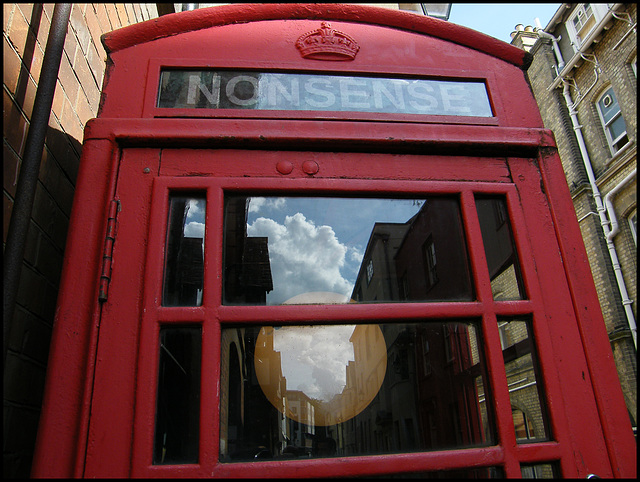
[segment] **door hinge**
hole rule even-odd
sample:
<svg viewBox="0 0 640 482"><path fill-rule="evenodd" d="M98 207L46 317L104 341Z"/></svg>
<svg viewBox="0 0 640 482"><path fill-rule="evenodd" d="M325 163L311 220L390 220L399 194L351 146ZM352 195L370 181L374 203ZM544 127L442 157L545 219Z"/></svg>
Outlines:
<svg viewBox="0 0 640 482"><path fill-rule="evenodd" d="M120 201L116 199L112 199L109 205L109 209L105 241L103 251L102 264L99 289L99 301L103 302L107 300L111 273L113 249L114 247L116 232L116 221L117 215L120 210Z"/></svg>

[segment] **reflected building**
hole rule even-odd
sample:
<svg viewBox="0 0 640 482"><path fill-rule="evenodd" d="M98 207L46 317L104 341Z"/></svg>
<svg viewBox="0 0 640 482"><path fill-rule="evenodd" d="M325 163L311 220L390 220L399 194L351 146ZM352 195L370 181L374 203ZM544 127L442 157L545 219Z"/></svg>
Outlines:
<svg viewBox="0 0 640 482"><path fill-rule="evenodd" d="M295 387L287 387L280 352L274 349L273 336L262 337L275 327L224 328L222 334L220 453L222 462L274 458L345 456L448 449L496 444L495 423L490 407L491 393L487 384L480 320L453 319L356 325L348 341L353 345L354 358L345 364L346 386L330 400L314 399ZM458 197L436 196L420 201L420 210L404 223L374 223L351 298L358 302L444 302L475 301L475 297ZM498 319L517 440L548 440L550 436L535 371L537 365L530 320ZM246 237L247 199L235 196L226 208L225 247L225 300L231 304L265 304L266 292L273 289L266 238ZM526 298L503 198L477 199L477 208L495 300Z"/></svg>

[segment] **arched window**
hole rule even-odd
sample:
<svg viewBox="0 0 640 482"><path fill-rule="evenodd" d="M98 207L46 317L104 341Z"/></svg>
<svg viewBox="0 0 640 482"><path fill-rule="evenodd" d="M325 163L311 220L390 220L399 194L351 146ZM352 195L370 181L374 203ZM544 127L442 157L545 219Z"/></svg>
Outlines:
<svg viewBox="0 0 640 482"><path fill-rule="evenodd" d="M523 411L517 408L512 407L512 414L514 423L514 427L517 441L518 440L535 438L535 433L534 429L533 424Z"/></svg>
<svg viewBox="0 0 640 482"><path fill-rule="evenodd" d="M633 211L627 218L631 231L634 243L637 245L637 211L634 209Z"/></svg>
<svg viewBox="0 0 640 482"><path fill-rule="evenodd" d="M620 106L611 86L599 99L596 104L599 116L604 129L605 135L612 154L618 152L622 147L628 143L628 139L625 122L621 114Z"/></svg>

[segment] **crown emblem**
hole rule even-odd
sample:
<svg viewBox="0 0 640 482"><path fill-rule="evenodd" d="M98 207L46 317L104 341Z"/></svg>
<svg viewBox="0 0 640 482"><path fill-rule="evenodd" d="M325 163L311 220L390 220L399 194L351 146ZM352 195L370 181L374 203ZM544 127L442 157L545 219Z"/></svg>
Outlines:
<svg viewBox="0 0 640 482"><path fill-rule="evenodd" d="M300 51L302 57L319 60L353 60L355 57L360 47L354 39L348 35L332 28L329 22L322 22L320 28L302 35L298 39L295 45Z"/></svg>

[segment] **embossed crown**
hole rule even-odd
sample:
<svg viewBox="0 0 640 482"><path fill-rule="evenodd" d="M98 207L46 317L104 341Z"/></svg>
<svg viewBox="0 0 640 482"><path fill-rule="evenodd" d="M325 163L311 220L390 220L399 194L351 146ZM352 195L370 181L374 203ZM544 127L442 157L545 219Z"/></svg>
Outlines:
<svg viewBox="0 0 640 482"><path fill-rule="evenodd" d="M330 23L326 22L322 22L319 29L307 33L298 38L295 45L300 51L302 57L321 60L353 60L355 57L360 47L354 39L348 35L331 27Z"/></svg>

